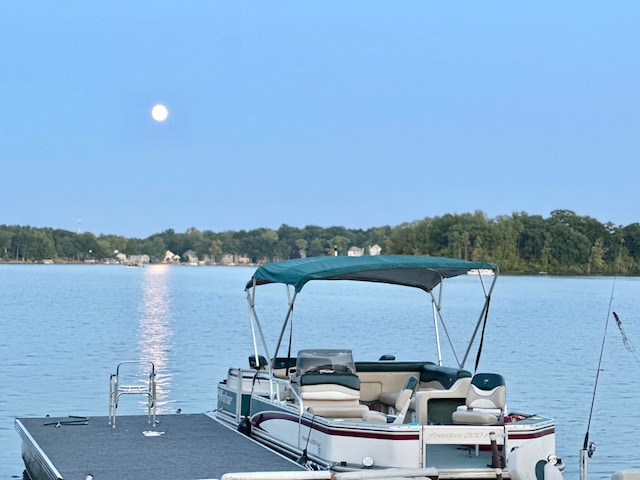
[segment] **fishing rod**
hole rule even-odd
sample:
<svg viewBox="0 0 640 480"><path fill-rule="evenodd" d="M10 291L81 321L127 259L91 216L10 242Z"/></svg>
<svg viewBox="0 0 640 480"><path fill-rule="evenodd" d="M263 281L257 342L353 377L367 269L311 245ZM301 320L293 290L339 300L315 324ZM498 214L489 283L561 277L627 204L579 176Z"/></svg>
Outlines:
<svg viewBox="0 0 640 480"><path fill-rule="evenodd" d="M592 397L587 427L583 443L583 447L580 451L580 480L588 480L588 458L591 458L595 452L596 446L594 442L589 442L589 431L592 418L599 378L600 375L604 349L608 326L611 314L615 288L617 279L617 272L614 277L604 329L599 357L598 364ZM620 246L618 258L618 271L620 267L621 256L624 239L622 239ZM614 313L617 321L619 317Z"/></svg>

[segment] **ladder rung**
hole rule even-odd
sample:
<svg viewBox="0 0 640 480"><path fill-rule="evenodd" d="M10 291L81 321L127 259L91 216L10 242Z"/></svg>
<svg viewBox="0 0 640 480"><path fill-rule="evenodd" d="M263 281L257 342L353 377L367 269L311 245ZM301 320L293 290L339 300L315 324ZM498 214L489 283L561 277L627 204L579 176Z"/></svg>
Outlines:
<svg viewBox="0 0 640 480"><path fill-rule="evenodd" d="M149 388L146 386L139 386L135 385L137 386L118 386L118 392L121 393L144 394L150 394Z"/></svg>

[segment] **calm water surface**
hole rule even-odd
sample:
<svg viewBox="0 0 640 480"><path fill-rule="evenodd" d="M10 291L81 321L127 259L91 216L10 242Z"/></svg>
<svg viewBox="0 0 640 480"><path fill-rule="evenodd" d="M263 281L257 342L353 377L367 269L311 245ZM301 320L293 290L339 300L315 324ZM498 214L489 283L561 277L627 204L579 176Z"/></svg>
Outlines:
<svg viewBox="0 0 640 480"><path fill-rule="evenodd" d="M231 364L245 366L252 349L244 287L254 268L156 266L136 269L117 266L0 265L0 306L2 329L0 340L0 478L22 478L23 466L20 455L20 441L12 422L18 416L108 415L109 376L121 360L152 359L158 371L158 413L171 413L180 407L184 413L200 413L215 408L216 385ZM578 454L586 433L600 350L605 337L603 360L590 428L590 439L598 444L595 456L589 461L590 479L607 478L616 470L640 468L639 407L640 352L629 353L612 316L604 336L612 290L612 307L619 315L630 343L640 349L640 278L581 278L540 276L502 277L497 282L479 370L502 372L506 379L509 410L550 415L557 421L557 451L567 465L566 479L578 478ZM432 343L417 335L430 327L425 312L428 299L422 292L390 286L337 282L309 284L297 301L294 334L299 341L295 348L320 347L352 347L356 359L373 360L385 353L394 353L398 359L437 359ZM460 359L464 355L463 340L470 334L469 323L477 319L482 298L476 278L462 278L445 289L444 316ZM268 286L257 292L258 314L268 328L281 321L287 298L282 286ZM134 400L122 401L120 414L141 414L145 412ZM444 350L445 363L454 363L454 355ZM354 319L364 326L359 335L352 326ZM469 358L464 366L472 371L476 354ZM453 309L470 303L473 308Z"/></svg>

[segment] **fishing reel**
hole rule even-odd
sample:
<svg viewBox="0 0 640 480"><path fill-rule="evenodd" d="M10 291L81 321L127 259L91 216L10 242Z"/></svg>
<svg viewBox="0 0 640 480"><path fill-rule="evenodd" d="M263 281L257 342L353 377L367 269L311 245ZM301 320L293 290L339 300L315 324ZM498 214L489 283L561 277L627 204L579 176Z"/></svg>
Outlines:
<svg viewBox="0 0 640 480"><path fill-rule="evenodd" d="M596 445L594 442L590 442L587 449L587 454L589 458L592 458L593 454L594 454L596 449Z"/></svg>

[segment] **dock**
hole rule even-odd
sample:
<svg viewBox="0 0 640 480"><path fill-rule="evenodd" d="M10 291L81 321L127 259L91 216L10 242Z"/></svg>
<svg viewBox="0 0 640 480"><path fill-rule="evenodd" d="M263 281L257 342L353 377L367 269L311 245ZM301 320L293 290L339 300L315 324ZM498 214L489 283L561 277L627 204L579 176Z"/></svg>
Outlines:
<svg viewBox="0 0 640 480"><path fill-rule="evenodd" d="M15 427L22 440L22 454L27 471L33 480L156 480L187 480L220 479L225 474L236 472L298 472L305 470L300 465L272 451L203 413L159 415L155 427L151 426L146 415L118 416L115 429L109 424L108 417L71 417L15 418Z"/></svg>

